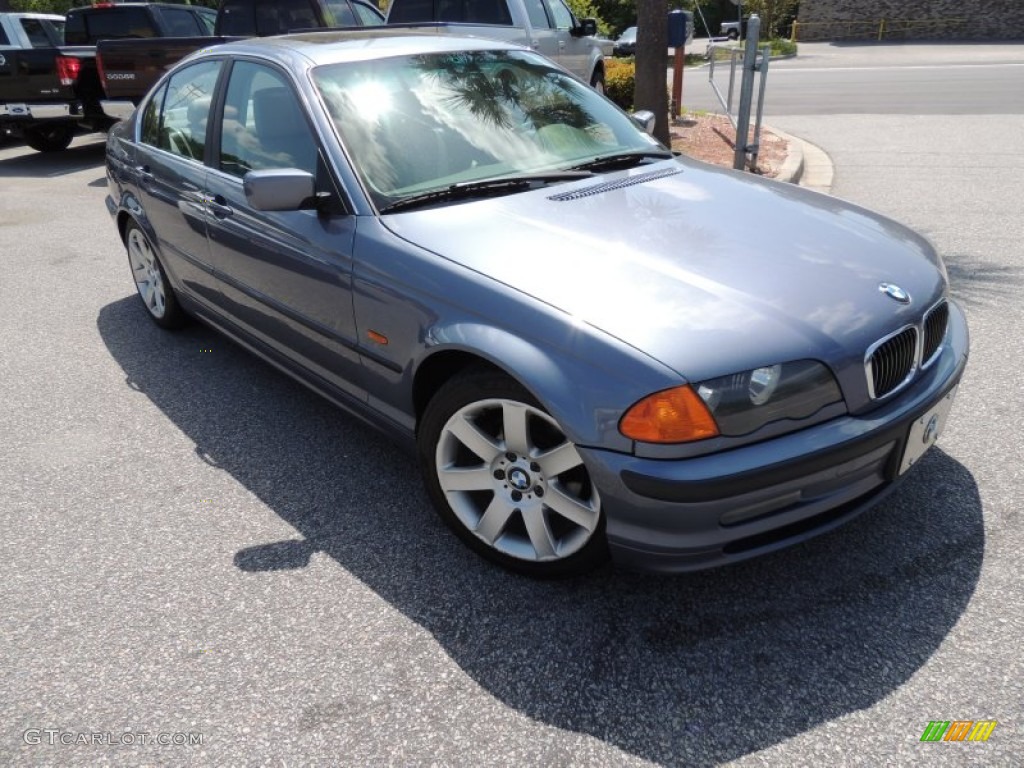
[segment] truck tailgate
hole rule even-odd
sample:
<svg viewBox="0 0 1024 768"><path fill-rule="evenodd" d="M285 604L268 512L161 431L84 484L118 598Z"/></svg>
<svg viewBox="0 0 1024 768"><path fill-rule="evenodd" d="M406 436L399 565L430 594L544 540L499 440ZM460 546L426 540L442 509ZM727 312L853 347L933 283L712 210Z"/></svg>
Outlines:
<svg viewBox="0 0 1024 768"><path fill-rule="evenodd" d="M56 56L60 54L60 49L4 49L0 58L4 59L0 66L0 103L37 102L50 100L65 101L74 99L74 88L70 85L62 85L57 74Z"/></svg>
<svg viewBox="0 0 1024 768"><path fill-rule="evenodd" d="M108 99L125 99L137 103L169 68L190 53L216 45L238 39L238 37L205 37L155 38L145 40L131 39L102 40L97 44L98 58L104 90Z"/></svg>

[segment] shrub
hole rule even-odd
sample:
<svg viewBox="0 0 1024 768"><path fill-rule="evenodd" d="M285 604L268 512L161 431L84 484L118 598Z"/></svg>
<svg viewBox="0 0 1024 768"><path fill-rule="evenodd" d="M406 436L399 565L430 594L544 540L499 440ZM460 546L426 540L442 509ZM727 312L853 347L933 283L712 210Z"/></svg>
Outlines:
<svg viewBox="0 0 1024 768"><path fill-rule="evenodd" d="M609 59L605 59L605 92L610 99L625 110L631 110L633 105L635 78L635 62L631 59Z"/></svg>

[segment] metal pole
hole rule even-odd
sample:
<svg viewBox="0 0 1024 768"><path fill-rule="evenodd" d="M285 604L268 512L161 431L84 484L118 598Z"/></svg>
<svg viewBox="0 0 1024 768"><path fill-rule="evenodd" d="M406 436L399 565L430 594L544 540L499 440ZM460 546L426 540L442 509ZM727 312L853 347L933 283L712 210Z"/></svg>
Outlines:
<svg viewBox="0 0 1024 768"><path fill-rule="evenodd" d="M761 50L761 55L758 68L760 77L758 101L756 113L756 118L754 134L754 142L751 155L751 165L752 169L756 169L759 154L760 142L767 76L770 59L770 46L764 46Z"/></svg>
<svg viewBox="0 0 1024 768"><path fill-rule="evenodd" d="M748 32L745 45L742 77L740 89L740 96L734 157L734 169L741 170L745 167L747 147L749 139L750 117L753 95L754 81L760 34L760 18L756 14L751 16L748 22Z"/></svg>

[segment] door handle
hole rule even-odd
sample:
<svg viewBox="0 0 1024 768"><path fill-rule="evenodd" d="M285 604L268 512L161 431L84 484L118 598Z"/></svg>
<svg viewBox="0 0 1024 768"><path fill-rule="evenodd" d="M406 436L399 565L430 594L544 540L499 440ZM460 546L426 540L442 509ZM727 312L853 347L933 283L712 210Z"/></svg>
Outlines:
<svg viewBox="0 0 1024 768"><path fill-rule="evenodd" d="M233 215L234 211L227 203L227 200L221 195L215 195L206 197L206 202L208 207L215 217L223 219Z"/></svg>
<svg viewBox="0 0 1024 768"><path fill-rule="evenodd" d="M147 164L135 166L134 170L140 178L140 182L145 184L151 182L153 179L153 175L150 166Z"/></svg>

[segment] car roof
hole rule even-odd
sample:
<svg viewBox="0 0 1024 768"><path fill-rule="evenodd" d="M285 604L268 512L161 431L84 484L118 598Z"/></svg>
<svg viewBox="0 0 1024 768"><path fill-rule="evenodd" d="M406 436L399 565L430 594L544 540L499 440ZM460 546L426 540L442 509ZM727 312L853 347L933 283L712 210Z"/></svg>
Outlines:
<svg viewBox="0 0 1024 768"><path fill-rule="evenodd" d="M211 54L219 53L250 54L286 58L291 58L298 54L311 61L314 66L352 61L362 61L395 56L466 51L526 49L519 45L501 41L449 34L425 34L421 32L383 27L375 27L340 31L331 30L300 33L260 38L251 38L229 43L210 49Z"/></svg>

